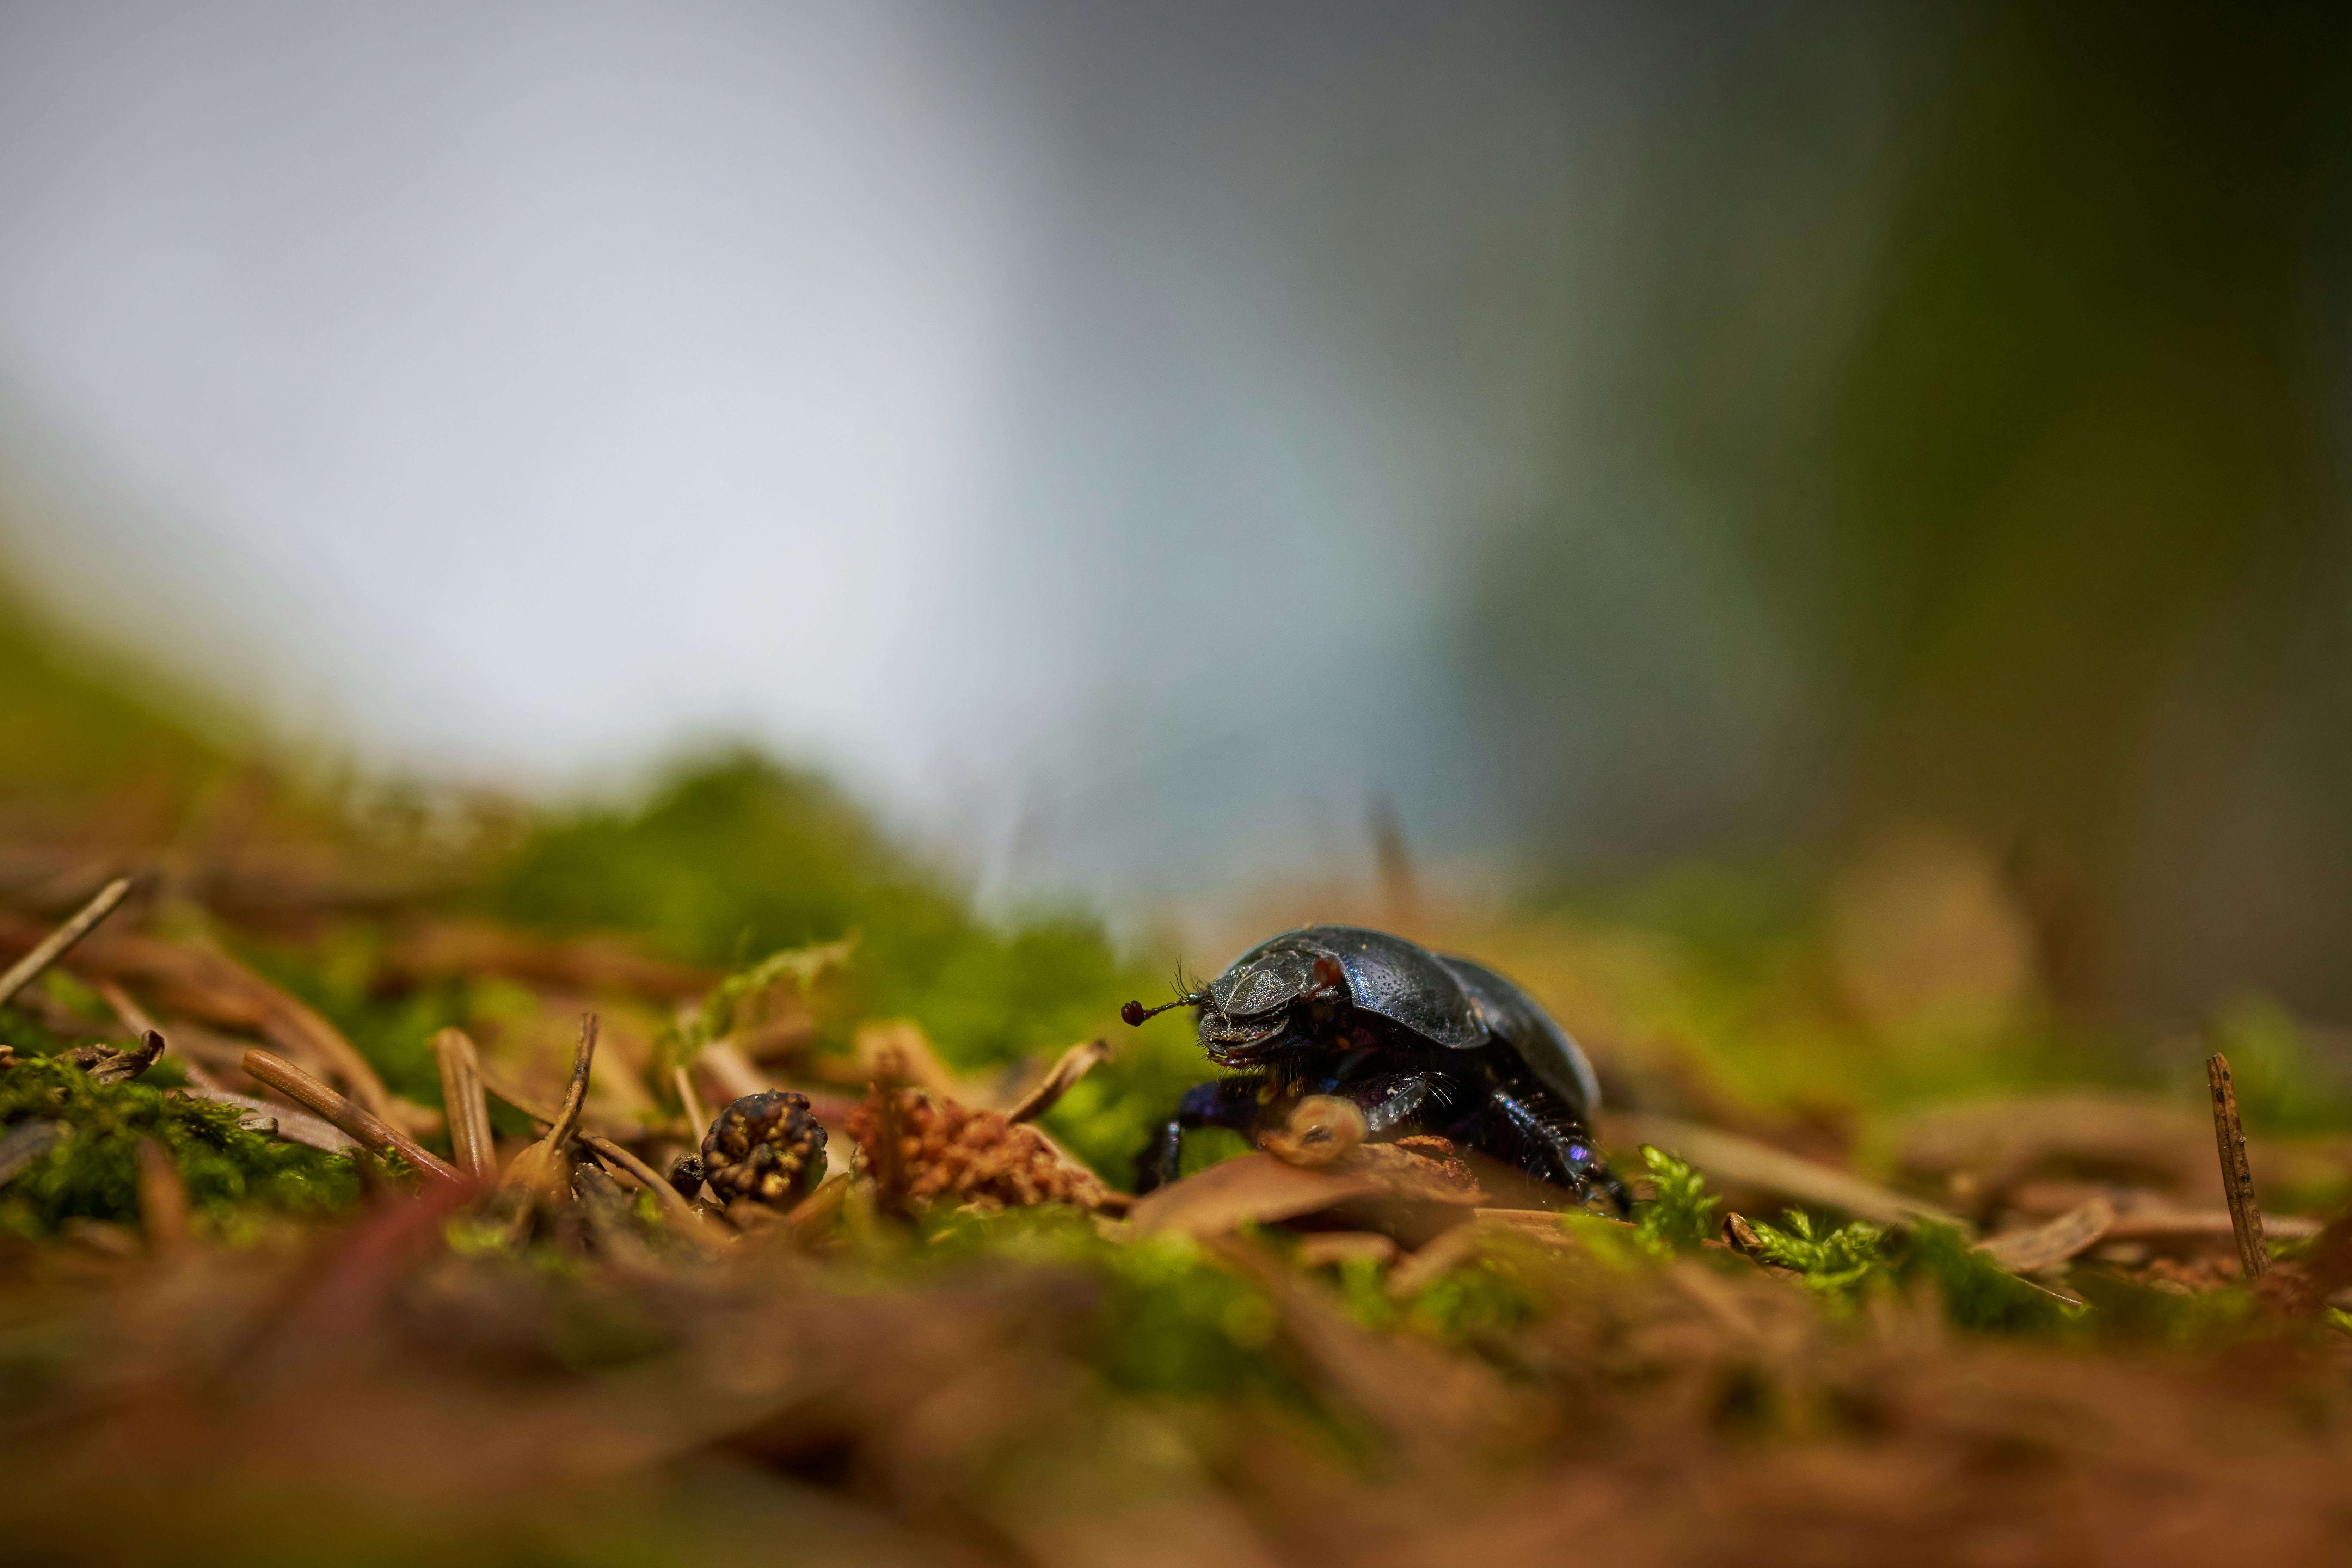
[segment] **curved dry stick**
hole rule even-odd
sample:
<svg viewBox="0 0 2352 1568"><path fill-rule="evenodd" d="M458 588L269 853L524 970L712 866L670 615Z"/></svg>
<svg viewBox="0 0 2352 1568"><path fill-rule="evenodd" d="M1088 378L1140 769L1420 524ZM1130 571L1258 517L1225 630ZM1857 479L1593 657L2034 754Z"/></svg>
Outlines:
<svg viewBox="0 0 2352 1568"><path fill-rule="evenodd" d="M654 1193L658 1205L676 1226L700 1240L715 1243L728 1238L713 1220L697 1209L649 1164L614 1141L599 1133L580 1132L580 1140L602 1163L616 1167L640 1182ZM554 1113L546 1107L485 1072L485 1087L539 1123L552 1125Z"/></svg>
<svg viewBox="0 0 2352 1568"><path fill-rule="evenodd" d="M1041 1081L1003 1113L1009 1121L1016 1123L1030 1121L1045 1114L1094 1067L1106 1060L1110 1053L1107 1040L1099 1038L1072 1047L1062 1055Z"/></svg>
<svg viewBox="0 0 2352 1568"><path fill-rule="evenodd" d="M583 1014L570 1081L556 1120L550 1131L547 1141L558 1145L577 1132L590 1079L592 1065L599 1031L598 1015Z"/></svg>
<svg viewBox="0 0 2352 1568"><path fill-rule="evenodd" d="M535 1205L551 1206L569 1197L572 1166L568 1146L577 1131L590 1077L598 1031L597 1015L583 1014L571 1078L563 1101L546 1134L509 1161L501 1181L501 1191L528 1194ZM529 1226L530 1210L528 1206L518 1215L518 1226Z"/></svg>
<svg viewBox="0 0 2352 1568"><path fill-rule="evenodd" d="M274 1088L378 1154L394 1152L428 1179L460 1186L473 1185L463 1173L435 1156L406 1135L311 1075L268 1052L257 1048L247 1051L240 1064L247 1076Z"/></svg>
<svg viewBox="0 0 2352 1568"><path fill-rule="evenodd" d="M135 884L132 878L119 878L109 883L79 910L0 976L0 1005L4 1005L110 915L126 899Z"/></svg>

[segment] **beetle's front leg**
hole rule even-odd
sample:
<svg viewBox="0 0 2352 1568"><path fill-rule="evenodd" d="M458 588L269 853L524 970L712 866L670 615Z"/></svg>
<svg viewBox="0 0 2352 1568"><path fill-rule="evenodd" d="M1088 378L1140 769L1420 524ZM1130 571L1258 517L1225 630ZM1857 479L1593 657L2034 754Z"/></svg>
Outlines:
<svg viewBox="0 0 2352 1568"><path fill-rule="evenodd" d="M1138 1161L1136 1192L1139 1195L1175 1180L1180 1173L1183 1134L1190 1130L1204 1127L1224 1127L1246 1133L1260 1117L1264 1109L1258 1079L1236 1076L1198 1084L1181 1098L1175 1113L1158 1128Z"/></svg>
<svg viewBox="0 0 2352 1568"><path fill-rule="evenodd" d="M1582 1128L1547 1114L1507 1091L1498 1089L1490 1093L1489 1101L1518 1135L1529 1156L1525 1163L1537 1173L1567 1186L1580 1197L1599 1194L1622 1216L1632 1214L1632 1196L1593 1147L1591 1137Z"/></svg>

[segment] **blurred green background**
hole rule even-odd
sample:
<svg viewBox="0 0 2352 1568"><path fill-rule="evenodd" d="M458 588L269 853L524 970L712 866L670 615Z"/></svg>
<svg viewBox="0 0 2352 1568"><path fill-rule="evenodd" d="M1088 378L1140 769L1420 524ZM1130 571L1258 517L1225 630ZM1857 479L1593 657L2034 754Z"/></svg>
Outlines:
<svg viewBox="0 0 2352 1568"><path fill-rule="evenodd" d="M112 31L15 16L16 71L47 73L0 128L0 191L25 268L0 309L0 509L17 579L0 642L0 894L49 909L100 863L141 858L215 891L299 876L305 835L356 835L333 871L547 930L638 931L667 955L716 968L856 929L866 1010L915 1018L970 1064L1066 1044L1181 959L1209 969L1270 920L1348 913L1438 932L1533 929L1558 911L1659 931L1751 970L1793 943L1852 1018L2067 1019L2147 1042L2257 996L2324 1054L2352 1002L2352 826L2335 802L2352 749L2352 604L2344 570L2346 26L2336 8L1958 5L1551 7L898 8L869 26L803 14L676 29L698 49L640 62L616 24L377 17L379 57L325 22L272 34L268 7L129 8ZM859 239L923 288L987 287L1003 330L970 372L919 529L875 521L859 486L925 463L929 431L892 403L872 447L842 451L819 405L865 408L854 368L904 356L892 293L780 350L759 312L834 309L756 224L842 185ZM532 248L581 236L481 230L478 205L434 206L415 168L465 167L472 197L537 187L496 109L603 79L626 80L632 112L533 153L604 182L562 198L625 238L512 295L546 343L445 305L425 246ZM733 448L645 437L646 503L530 487L667 419L833 456L839 483L714 500ZM697 354L734 341L806 395L741 380L723 357L583 371L546 345L631 300L689 313L709 288ZM165 174L312 131L325 152L268 188L198 184L157 205ZM742 130L805 58L845 60L841 121ZM71 110L160 81L183 116L105 131ZM893 217L1013 191L938 256ZM446 468L455 501L386 517L343 495ZM426 343L407 381L353 391L332 369L384 352L375 334ZM610 381L619 425L570 424L579 384ZM992 127L977 174L944 159L965 123ZM714 168L678 127L757 152ZM363 289L337 282L380 242L394 259ZM363 112L320 107L346 79L374 84ZM932 162L877 153L886 121ZM1121 1117L1181 1076L1172 1054ZM557 66L513 44L561 37Z"/></svg>

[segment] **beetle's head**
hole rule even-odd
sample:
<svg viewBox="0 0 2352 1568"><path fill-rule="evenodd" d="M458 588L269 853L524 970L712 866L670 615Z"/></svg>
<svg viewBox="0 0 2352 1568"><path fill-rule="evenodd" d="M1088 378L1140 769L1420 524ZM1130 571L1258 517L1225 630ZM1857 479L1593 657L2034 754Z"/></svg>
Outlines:
<svg viewBox="0 0 2352 1568"><path fill-rule="evenodd" d="M1192 1006L1199 1012L1201 1041L1213 1060L1227 1066L1249 1066L1312 1042L1314 1015L1349 994L1340 966L1330 958L1280 951L1234 967L1211 986L1192 988L1167 1004L1150 1009L1132 1000L1122 1008L1122 1018L1132 1026L1175 1006Z"/></svg>

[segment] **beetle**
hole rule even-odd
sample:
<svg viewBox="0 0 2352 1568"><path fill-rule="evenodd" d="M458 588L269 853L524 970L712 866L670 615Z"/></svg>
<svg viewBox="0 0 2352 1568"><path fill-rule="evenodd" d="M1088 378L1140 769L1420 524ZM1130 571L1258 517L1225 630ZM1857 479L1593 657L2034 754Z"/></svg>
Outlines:
<svg viewBox="0 0 2352 1568"><path fill-rule="evenodd" d="M1429 1131L1496 1157L1584 1200L1630 1213L1630 1195L1601 1158L1590 1131L1601 1098L1591 1065L1568 1034L1522 989L1484 965L1365 927L1313 924L1276 935L1246 952L1217 978L1155 1008L1129 1001L1120 1015L1130 1026L1176 1006L1195 1008L1202 1047L1227 1076L1194 1087L1157 1131L1138 1162L1139 1193L1175 1179L1186 1131L1214 1125L1249 1134L1279 1119L1306 1094L1337 1095L1359 1105L1372 1140Z"/></svg>

